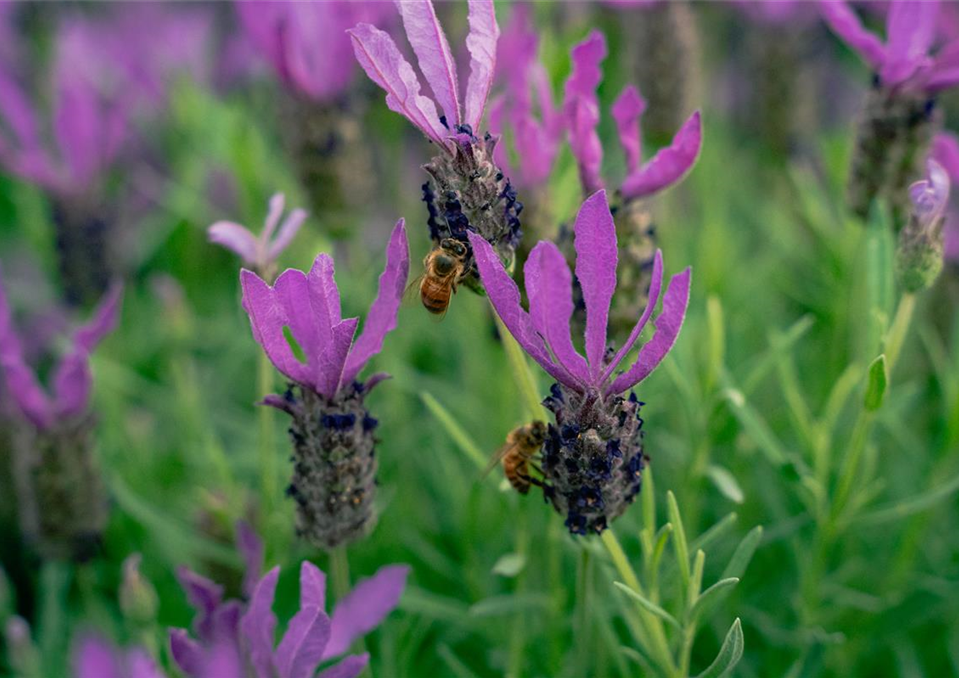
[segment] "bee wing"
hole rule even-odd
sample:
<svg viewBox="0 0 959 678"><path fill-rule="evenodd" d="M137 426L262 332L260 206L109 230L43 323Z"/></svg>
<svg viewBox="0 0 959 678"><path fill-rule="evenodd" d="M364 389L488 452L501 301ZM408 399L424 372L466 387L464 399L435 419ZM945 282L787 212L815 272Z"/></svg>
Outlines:
<svg viewBox="0 0 959 678"><path fill-rule="evenodd" d="M425 277L425 272L412 279L408 284L403 295L403 304L419 303L420 288L421 284Z"/></svg>
<svg viewBox="0 0 959 678"><path fill-rule="evenodd" d="M506 442L492 454L488 463L481 474L481 478L485 478L494 468L500 464L506 455L517 447L517 444L513 442Z"/></svg>

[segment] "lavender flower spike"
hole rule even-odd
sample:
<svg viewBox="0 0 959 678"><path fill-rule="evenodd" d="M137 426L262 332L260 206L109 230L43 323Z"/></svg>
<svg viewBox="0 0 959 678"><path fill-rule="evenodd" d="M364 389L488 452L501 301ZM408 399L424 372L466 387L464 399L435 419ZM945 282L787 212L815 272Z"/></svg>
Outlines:
<svg viewBox="0 0 959 678"><path fill-rule="evenodd" d="M409 572L408 565L391 565L380 568L371 578L362 581L335 606L331 618L325 612L325 574L308 561L302 562L300 572L300 607L289 623L280 643L274 648L274 635L278 620L271 609L280 569L276 566L261 578L262 544L250 528L241 523L238 530L247 568L245 579L255 582L245 601L222 601L222 587L199 575L182 568L178 576L196 613L193 625L194 638L184 629L170 629L170 645L174 662L188 678L230 678L244 676L259 678L312 678L320 663L342 655L356 639L377 627L397 605ZM348 655L319 674L317 678L356 678L366 666L369 655Z"/></svg>
<svg viewBox="0 0 959 678"><path fill-rule="evenodd" d="M0 280L0 375L21 416L14 441L15 470L21 530L45 557L82 559L88 556L105 524L106 508L91 439L94 419L88 408L92 381L89 359L96 346L116 326L121 298L121 286L114 286L102 301L89 322L76 330L69 349L53 370L53 393L49 396L24 357L23 346L13 327L11 310Z"/></svg>
<svg viewBox="0 0 959 678"><path fill-rule="evenodd" d="M268 214L263 229L259 236L255 236L245 227L237 223L226 221L218 221L208 228L208 236L210 241L229 249L241 257L244 264L254 269L264 276L269 277L277 258L293 240L307 217L307 213L301 209L295 209L280 223L284 208L285 199L283 194L278 193L270 198Z"/></svg>
<svg viewBox="0 0 959 678"><path fill-rule="evenodd" d="M912 212L906 225L901 231L896 256L896 272L901 285L906 292L915 293L932 286L941 271L943 263L943 235L944 213L948 202L950 190L950 180L946 169L931 157L927 162L927 174L924 180L914 183L909 190Z"/></svg>
<svg viewBox="0 0 959 678"><path fill-rule="evenodd" d="M424 168L431 177L422 188L429 215L428 226L435 249L442 249L444 241L457 240L466 246L464 265L453 284L466 284L478 292L482 291L469 246L468 233L477 233L494 246L505 265L512 267L521 237L519 215L523 207L509 181L494 161L499 138L479 131L494 76L499 33L493 0L469 0L469 34L466 41L471 71L465 92L461 92L454 57L431 0L396 0L408 39L436 101L422 94L420 80L388 34L368 24L359 24L350 31L356 57L370 78L387 92L387 105L407 118L441 149ZM438 113L436 102L444 112Z"/></svg>
<svg viewBox="0 0 959 678"><path fill-rule="evenodd" d="M119 649L107 640L97 635L85 635L78 641L73 654L73 678L165 678L164 674L146 651L141 648Z"/></svg>
<svg viewBox="0 0 959 678"><path fill-rule="evenodd" d="M540 242L533 250L524 270L530 312L523 311L517 286L482 239L471 235L480 273L494 309L526 352L558 382L544 404L555 413L556 424L550 426L543 462L545 495L565 518L571 533L601 532L611 520L622 514L640 490L641 472L646 459L642 445L640 404L632 393L627 399L622 395L642 381L660 364L676 342L689 300L691 269L673 276L663 296L663 311L654 322L656 330L651 340L642 346L635 361L623 372L613 375L634 347L657 305L662 285L663 264L661 252L656 252L648 305L619 350L611 358L607 346L607 322L616 282L617 252L616 230L604 190L598 192L584 202L575 221L576 275L581 285L586 308L585 357L576 350L571 339L570 320L573 312L572 275L560 250L550 242Z"/></svg>
<svg viewBox="0 0 959 678"><path fill-rule="evenodd" d="M377 424L363 404L366 393L386 375L376 373L365 384L356 378L368 361L381 350L385 336L396 326L397 315L409 272L409 253L404 223L401 219L393 230L387 250L387 265L379 281L379 294L370 309L363 331L354 342L358 318L342 319L339 292L333 278L333 260L326 254L318 255L309 274L292 269L282 273L272 287L251 271L242 270L243 305L250 318L253 334L276 368L294 383L284 396L270 396L263 402L291 414L295 463L293 480L287 492L297 501L297 531L316 545L330 548L360 538L372 524L376 466L373 430ZM284 333L287 328L307 361L299 360Z"/></svg>

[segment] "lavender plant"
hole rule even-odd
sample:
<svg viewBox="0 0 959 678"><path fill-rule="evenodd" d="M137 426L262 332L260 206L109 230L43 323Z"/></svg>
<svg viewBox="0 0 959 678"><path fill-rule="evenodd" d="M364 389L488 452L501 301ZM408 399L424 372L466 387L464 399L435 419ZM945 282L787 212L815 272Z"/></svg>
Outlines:
<svg viewBox="0 0 959 678"><path fill-rule="evenodd" d="M14 465L20 525L25 536L44 557L54 559L87 558L96 548L106 521L106 503L94 446L95 419L89 407L92 379L90 356L102 339L114 329L118 319L122 290L117 284L106 295L88 323L78 328L72 336L68 350L59 360L52 376L52 394L45 392L32 368L25 362L22 340L14 330L12 310L0 283L0 367L7 392L16 406L19 414L14 441Z"/></svg>
<svg viewBox="0 0 959 678"><path fill-rule="evenodd" d="M465 43L470 56L470 74L462 101L456 63L432 2L428 0L421 2L397 2L407 36L422 72L434 94L436 102L422 95L418 77L388 34L368 24L359 24L350 31L356 58L371 80L387 92L388 108L407 117L438 149L438 154L423 167L431 178L423 186L423 197L429 213L429 235L438 250L448 238L469 245L468 233L478 233L495 248L503 263L512 269L521 235L519 216L523 206L509 180L496 165L494 155L498 139L489 134L479 137L484 112L494 78L499 30L492 0L469 0L469 35ZM471 252L467 252L465 265L454 281L481 291ZM436 103L440 105L443 115L437 112Z"/></svg>
<svg viewBox="0 0 959 678"><path fill-rule="evenodd" d="M326 254L318 255L308 275L293 269L283 272L272 287L251 271L242 271L243 305L250 318L254 336L276 368L293 382L284 394L265 397L263 404L286 412L292 419L290 433L294 447L294 475L287 491L297 504L297 532L315 545L330 549L354 541L368 532L373 526L376 466L374 431L378 423L363 404L370 390L388 375L378 372L363 382L356 378L368 361L381 350L384 338L396 325L396 317L409 273L409 252L404 223L401 219L393 230L387 249L386 268L381 276L378 296L371 306L361 335L354 341L358 318L341 319L339 291L333 278L333 260ZM298 351L286 337L288 330Z"/></svg>
<svg viewBox="0 0 959 678"><path fill-rule="evenodd" d="M851 209L864 219L874 200L881 197L892 202L904 214L906 189L917 174L939 123L935 115L937 95L959 83L954 62L959 46L954 36L936 49L936 26L940 8L938 2L914 3L903 0L891 3L887 17L885 42L864 27L850 7L841 0L828 0L821 3L823 17L835 33L851 46L875 72L874 83L864 107L850 170L847 198Z"/></svg>
<svg viewBox="0 0 959 678"><path fill-rule="evenodd" d="M555 415L555 425L550 426L543 454L543 491L572 534L600 533L631 504L641 488L642 471L648 457L643 450L641 404L634 394L622 396L649 375L667 355L679 334L688 302L691 271L687 270L673 277L663 296L663 312L655 322L657 331L629 369L613 378L614 373L633 348L658 303L663 267L661 255L656 255L649 303L620 350L607 350L607 327L610 305L616 285L617 244L614 222L603 190L584 201L575 223L576 271L586 304L585 359L574 347L570 332L570 319L573 313L572 276L559 249L551 242L542 242L532 251L524 272L530 307L528 314L520 305L519 291L488 245L475 235L471 236L480 273L494 310L525 351L557 381L544 405Z"/></svg>

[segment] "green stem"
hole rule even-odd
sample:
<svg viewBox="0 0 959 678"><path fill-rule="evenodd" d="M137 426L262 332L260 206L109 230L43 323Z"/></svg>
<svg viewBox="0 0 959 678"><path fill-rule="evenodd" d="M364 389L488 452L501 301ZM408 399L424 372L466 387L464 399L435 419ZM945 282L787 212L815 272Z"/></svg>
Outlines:
<svg viewBox="0 0 959 678"><path fill-rule="evenodd" d="M498 316L494 314L498 330L525 407L528 420L545 420L548 414L542 404L535 376L530 369L522 349Z"/></svg>
<svg viewBox="0 0 959 678"><path fill-rule="evenodd" d="M525 640L526 619L523 609L519 608L515 614L513 628L510 634L509 655L507 677L516 678L522 676ZM515 553L525 560L528 559L529 533L528 528L528 516L526 507L522 506L517 510L515 524ZM515 578L514 594L518 597L522 596L526 589L526 573L529 567L528 561L522 568Z"/></svg>
<svg viewBox="0 0 959 678"><path fill-rule="evenodd" d="M264 510L265 514L269 516L277 504L275 495L277 487L276 450L273 433L274 429L274 408L267 406L259 406L258 411L258 448ZM260 352L258 357L257 372L257 393L261 398L273 393L274 377L274 371L269 359L264 352Z"/></svg>
<svg viewBox="0 0 959 678"><path fill-rule="evenodd" d="M590 597L592 564L589 549L582 548L577 575L576 597L577 613L576 643L578 655L578 675L587 678L590 674L590 654L593 649L590 637Z"/></svg>
<svg viewBox="0 0 959 678"><path fill-rule="evenodd" d="M645 633L645 637L637 637L636 641L647 645L650 655L659 665L662 671L669 675L675 674L675 666L662 623L659 619L650 613L639 611L639 621ZM610 527L601 534L602 541L610 556L617 571L627 585L638 593L655 601L658 597L658 592L652 590L648 595L644 590L617 538Z"/></svg>
<svg viewBox="0 0 959 678"><path fill-rule="evenodd" d="M331 584L332 589L337 602L346 596L350 590L350 578L349 565L346 546L339 546L329 551L329 565Z"/></svg>
<svg viewBox="0 0 959 678"><path fill-rule="evenodd" d="M69 562L50 560L43 563L40 570L40 610L39 624L35 636L41 640L39 648L45 671L52 671L52 666L60 666L59 662L66 656L66 641L68 630L68 598L75 576L74 566Z"/></svg>
<svg viewBox="0 0 959 678"><path fill-rule="evenodd" d="M898 305L895 317L886 335L884 347L888 371L891 376L909 329L917 298L911 293L903 293Z"/></svg>

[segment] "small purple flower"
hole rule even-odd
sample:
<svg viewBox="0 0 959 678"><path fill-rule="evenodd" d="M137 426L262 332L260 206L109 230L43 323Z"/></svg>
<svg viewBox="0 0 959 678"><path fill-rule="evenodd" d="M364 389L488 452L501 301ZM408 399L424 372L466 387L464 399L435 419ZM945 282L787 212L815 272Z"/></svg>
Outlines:
<svg viewBox="0 0 959 678"><path fill-rule="evenodd" d="M284 195L278 193L271 197L264 227L259 236L254 236L250 230L236 222L219 221L211 225L207 231L209 240L230 250L240 256L244 264L258 271L261 275L268 276L279 256L293 240L307 217L307 213L301 209L295 209L280 223L285 203Z"/></svg>
<svg viewBox="0 0 959 678"><path fill-rule="evenodd" d="M73 678L165 678L164 674L146 651L140 648L121 649L106 639L98 635L84 635L77 641L72 655ZM230 674L237 677L241 674ZM227 674L223 674L223 678L227 678Z"/></svg>
<svg viewBox="0 0 959 678"><path fill-rule="evenodd" d="M898 279L905 292L916 293L932 286L942 269L944 254L943 232L944 216L950 193L950 178L945 168L932 157L926 160L926 177L910 186L911 215L899 235L899 241L896 253L896 271Z"/></svg>
<svg viewBox="0 0 959 678"><path fill-rule="evenodd" d="M626 86L614 104L612 110L620 141L626 156L627 174L621 185L622 197L627 200L650 196L679 182L693 167L699 155L702 142L701 114L695 111L678 131L669 145L659 151L643 164L639 121L647 105L634 86ZM589 195L603 187L601 172L603 149L597 131L600 118L599 100L596 91L602 79L600 64L607 55L606 41L602 33L594 30L587 38L575 46L571 53L573 69L566 85L563 109L571 147L578 164L584 194Z"/></svg>
<svg viewBox="0 0 959 678"><path fill-rule="evenodd" d="M238 0L235 5L238 16L250 40L263 58L267 60L285 86L314 100L323 101L333 99L348 90L355 68L350 38L345 31L359 22L374 22L380 19L389 5L384 2L337 1L301 2L251 0Z"/></svg>
<svg viewBox="0 0 959 678"><path fill-rule="evenodd" d="M469 34L466 41L471 70L464 97L461 102L456 62L431 0L397 1L396 5L401 15L408 40L417 58L420 69L435 96L435 101L422 94L419 78L388 34L367 23L360 23L348 32L352 40L355 56L371 80L387 92L386 102L390 109L403 115L433 141L453 153L461 135L466 135L466 140L479 130L495 71L498 31L493 0L469 0ZM437 113L437 102L444 114Z"/></svg>
<svg viewBox="0 0 959 678"><path fill-rule="evenodd" d="M516 3L509 25L503 34L497 68L497 79L505 83L505 92L490 102L489 125L492 134L502 134L508 127L516 158L516 171L511 171L506 144L498 143L494 155L495 162L524 188L537 188L548 180L565 131L564 119L554 105L551 88L546 70L537 58L538 38L532 24L529 5ZM539 120L534 112L534 95L539 114Z"/></svg>
<svg viewBox="0 0 959 678"><path fill-rule="evenodd" d="M886 42L864 27L852 9L844 0L821 0L821 13L830 28L861 56L868 66L878 74L879 80L884 87L917 90L932 94L959 84L959 37L951 35L951 40L937 50L933 49L936 37L940 7L938 0L915 2L911 0L894 0L890 5L886 21Z"/></svg>
<svg viewBox="0 0 959 678"><path fill-rule="evenodd" d="M342 319L338 289L333 278L333 260L326 254L318 255L308 275L295 269L284 272L271 287L251 271L242 270L243 305L249 316L254 336L276 368L295 383L284 395L268 396L263 403L287 412L293 419L290 429L294 450L294 475L287 494L297 503L297 533L319 546L329 549L362 537L374 524L375 477L377 462L374 453L376 420L364 406L365 395L387 375L374 373L365 383L356 379L367 362L381 350L385 336L395 327L409 272L409 253L404 223L401 219L393 230L387 250L387 264L379 282L379 292L370 309L362 334L354 341L358 318ZM284 332L288 331L305 358L305 362L298 358Z"/></svg>
<svg viewBox="0 0 959 678"><path fill-rule="evenodd" d="M113 330L117 323L122 295L122 286L114 285L101 302L88 323L78 328L73 335L70 347L53 372L53 387L51 396L45 392L32 368L25 361L22 343L13 326L12 312L0 280L0 371L5 379L7 388L23 417L38 429L49 429L65 421L81 418L87 411L92 382L89 364L90 355L103 338Z"/></svg>
<svg viewBox="0 0 959 678"><path fill-rule="evenodd" d="M486 241L471 235L480 274L494 309L523 349L558 382L546 404L556 415L556 426L551 426L543 465L546 495L564 517L571 532L602 531L611 519L621 514L639 491L640 472L644 462L638 400L621 396L646 378L663 360L676 341L684 319L689 297L691 272L689 268L673 277L663 296L663 311L654 322L656 330L651 340L642 346L634 363L621 373L615 374L640 337L659 300L663 271L662 254L656 252L648 304L625 343L611 357L607 347L607 322L617 278L617 236L605 191L598 191L584 202L575 221L576 272L586 309L585 357L575 349L569 324L574 311L572 275L560 250L551 242L541 241L532 251L524 269L529 312L521 307L519 290Z"/></svg>
<svg viewBox="0 0 959 678"><path fill-rule="evenodd" d="M325 574L309 561L302 561L300 572L300 607L289 623L278 645L274 646L277 619L272 610L280 568L276 566L261 578L262 545L251 529L241 524L238 530L247 571L246 579L255 582L252 591L245 592L248 601L224 600L222 587L184 568L177 575L196 614L193 624L194 639L185 629L170 629L171 652L177 665L189 678L223 678L248 675L258 678L311 678L320 664L344 654L356 639L374 629L397 605L409 572L407 565L382 566L371 578L362 581L335 606L331 618L325 612ZM369 657L365 654L348 656L319 673L318 678L354 678L365 668Z"/></svg>
<svg viewBox="0 0 959 678"><path fill-rule="evenodd" d="M939 133L933 140L931 155L945 170L953 184L959 184L959 137L951 133ZM947 213L944 229L944 260L954 263L959 263L959 210L953 209Z"/></svg>

